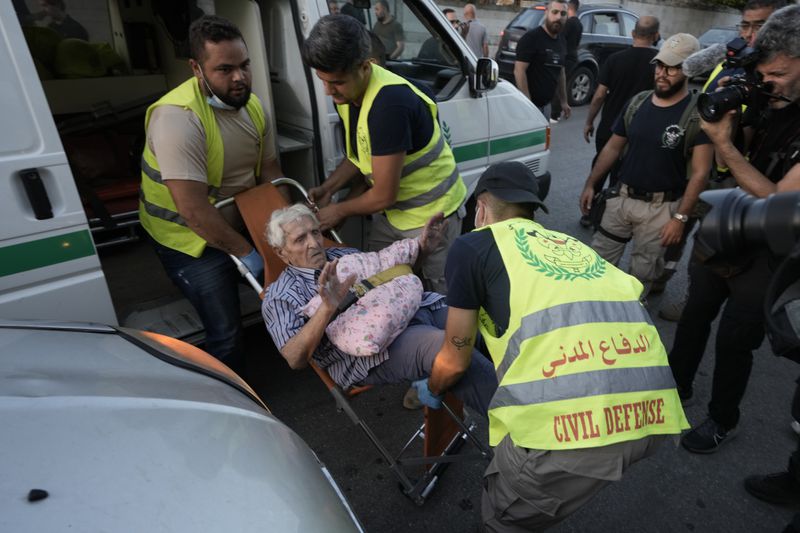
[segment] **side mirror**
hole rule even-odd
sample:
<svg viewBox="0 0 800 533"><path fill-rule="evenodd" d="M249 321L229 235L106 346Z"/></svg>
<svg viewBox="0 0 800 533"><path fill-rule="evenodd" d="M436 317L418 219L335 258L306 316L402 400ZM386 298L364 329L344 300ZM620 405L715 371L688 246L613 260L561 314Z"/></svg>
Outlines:
<svg viewBox="0 0 800 533"><path fill-rule="evenodd" d="M499 69L498 65L493 59L487 58L479 58L477 64L473 80L472 89L473 94L478 95L494 89L498 83Z"/></svg>

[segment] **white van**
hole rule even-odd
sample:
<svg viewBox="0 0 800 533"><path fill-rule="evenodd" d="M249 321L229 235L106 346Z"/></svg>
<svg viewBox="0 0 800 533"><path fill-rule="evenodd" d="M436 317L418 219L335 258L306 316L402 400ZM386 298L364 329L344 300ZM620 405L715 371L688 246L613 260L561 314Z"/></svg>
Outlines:
<svg viewBox="0 0 800 533"><path fill-rule="evenodd" d="M168 287L164 274L144 242L134 253L97 251L108 244L138 239L136 212L144 110L157 98L192 75L187 63L189 22L204 11L228 18L239 26L249 47L252 63L253 89L270 109L284 173L310 187L324 180L343 157L341 123L318 78L302 64L299 49L316 21L329 12L328 0L208 0L164 2L152 0L65 0L67 13L88 32L96 51L101 65L89 50L53 44L53 31L43 27L37 0L0 0L0 84L2 88L0 140L0 317L86 321L128 325L196 341L203 330L187 301L165 301L160 287ZM539 110L508 82L497 80L497 67L492 60L475 57L432 0L390 0L390 10L405 30L405 49L400 57L387 63L389 69L431 89L438 102L443 133L453 149L461 173L471 192L480 173L493 161L520 160L538 175L548 174L549 127ZM151 301L122 304L109 290L120 264L129 271L126 294ZM371 28L376 21L365 0L353 0ZM250 300L243 311L258 321L258 302ZM345 239L358 246L363 229L351 229ZM433 55L421 53L423 46L438 51Z"/></svg>

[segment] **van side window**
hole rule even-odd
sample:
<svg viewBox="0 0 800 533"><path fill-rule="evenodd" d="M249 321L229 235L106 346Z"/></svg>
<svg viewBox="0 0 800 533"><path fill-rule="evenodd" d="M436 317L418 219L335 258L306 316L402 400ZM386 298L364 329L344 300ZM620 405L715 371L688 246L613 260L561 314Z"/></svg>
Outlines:
<svg viewBox="0 0 800 533"><path fill-rule="evenodd" d="M464 79L459 60L461 53L454 41L455 37L442 26L438 20L432 22L401 0L388 0L390 14L382 21L375 19L376 11L371 14L371 31L380 38L385 48L385 66L391 71L404 77L419 86L423 86L433 93L439 101L448 99Z"/></svg>

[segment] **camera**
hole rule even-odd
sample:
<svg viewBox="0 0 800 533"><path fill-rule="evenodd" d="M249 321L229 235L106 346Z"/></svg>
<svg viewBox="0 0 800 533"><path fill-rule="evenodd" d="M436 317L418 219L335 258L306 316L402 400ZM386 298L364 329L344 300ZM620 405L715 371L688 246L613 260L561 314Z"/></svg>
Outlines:
<svg viewBox="0 0 800 533"><path fill-rule="evenodd" d="M795 192L772 195L766 198L759 199L749 195L740 189L705 191L699 197L713 208L703 219L699 235L707 246L723 257L736 257L757 246L766 245L777 257L786 257L800 241L800 192Z"/></svg>
<svg viewBox="0 0 800 533"><path fill-rule="evenodd" d="M747 46L747 42L741 38L736 38L727 44L726 58L724 68L729 69L743 69L744 73L734 74L724 88L716 92L700 94L697 106L698 112L703 119L708 122L717 122L730 110L739 108L743 105L757 105L759 95L769 95L772 90L771 84L762 83L755 71L755 67L760 57L759 51Z"/></svg>
<svg viewBox="0 0 800 533"><path fill-rule="evenodd" d="M724 257L734 258L765 245L776 256L783 259L780 265L776 268L767 288L764 300L764 311L766 330L774 353L800 363L800 191L775 194L763 199L757 199L738 189L703 192L699 197L711 206L711 210L704 218L698 231L695 246L707 247Z"/></svg>

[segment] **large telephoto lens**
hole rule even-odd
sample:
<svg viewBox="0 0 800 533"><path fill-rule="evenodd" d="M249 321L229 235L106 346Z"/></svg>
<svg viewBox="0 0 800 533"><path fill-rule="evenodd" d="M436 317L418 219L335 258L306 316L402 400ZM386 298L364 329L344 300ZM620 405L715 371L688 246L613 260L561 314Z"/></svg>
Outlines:
<svg viewBox="0 0 800 533"><path fill-rule="evenodd" d="M702 192L700 198L712 206L711 210L704 218L698 233L706 245L723 256L736 257L753 249L765 245L777 256L787 255L800 240L800 192L796 191L772 195L761 200L749 195L740 189Z"/></svg>
<svg viewBox="0 0 800 533"><path fill-rule="evenodd" d="M747 94L741 85L733 85L712 93L704 93L699 95L697 106L699 115L707 122L717 122L729 111L738 108L746 101Z"/></svg>

